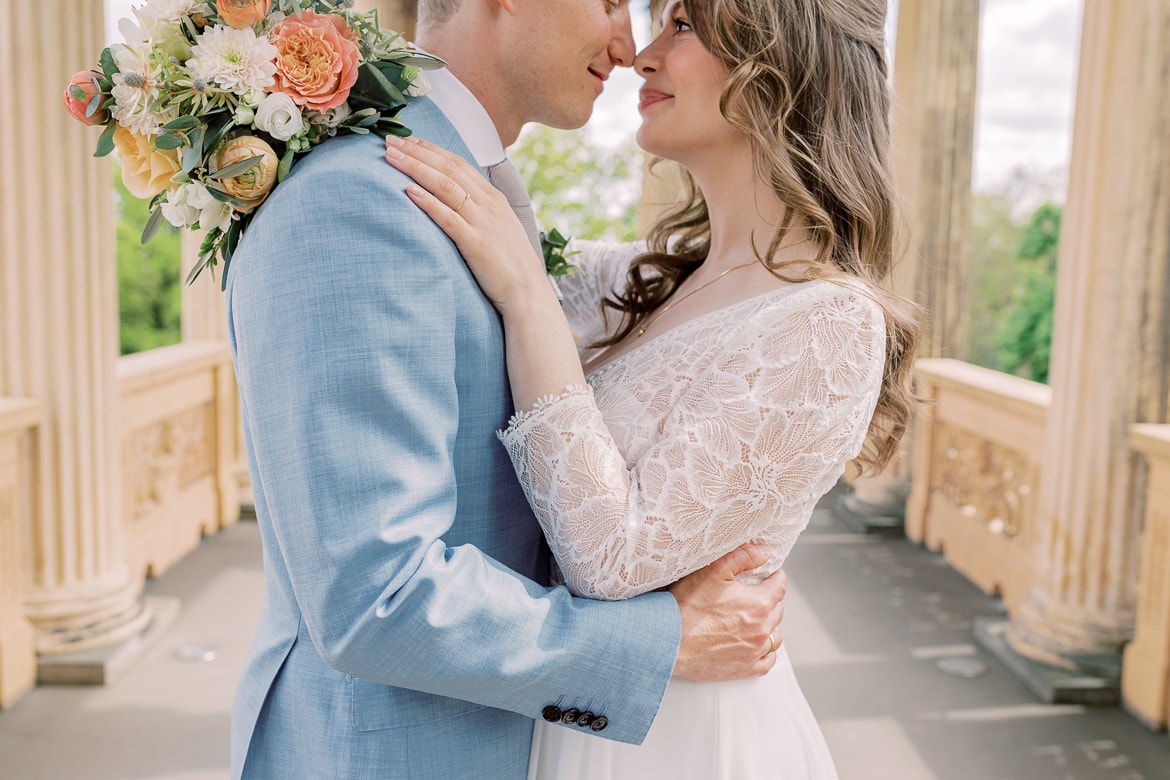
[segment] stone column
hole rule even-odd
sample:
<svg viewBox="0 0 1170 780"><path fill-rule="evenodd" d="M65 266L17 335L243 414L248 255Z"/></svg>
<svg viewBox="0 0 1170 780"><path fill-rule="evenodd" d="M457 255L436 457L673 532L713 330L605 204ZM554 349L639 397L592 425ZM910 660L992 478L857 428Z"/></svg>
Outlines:
<svg viewBox="0 0 1170 780"><path fill-rule="evenodd" d="M896 49L894 57L893 168L905 224L905 254L901 257L889 282L894 290L924 306L927 313L927 328L920 355L961 359L966 356L968 276L971 259L972 178L979 25L979 0L901 0L898 7ZM902 526L910 483L910 458L902 455L880 476L850 480L850 490L837 504L838 514L859 530L898 529ZM903 452L911 450L912 431L906 435ZM922 541L920 529L907 528L914 539Z"/></svg>
<svg viewBox="0 0 1170 780"><path fill-rule="evenodd" d="M27 615L36 628L40 653L68 652L111 643L136 632L149 620L140 598L141 577L126 568L123 551L116 361L118 320L110 163L92 158L98 132L71 119L60 104L63 90L73 72L94 66L103 45L103 4L48 0L35 4L5 0L0 5L0 67L22 76L0 93L0 281L4 286L0 311L0 395L34 398L42 409L35 468L39 476L35 500L39 519L29 531L30 550ZM45 20L69 20L56 25Z"/></svg>
<svg viewBox="0 0 1170 780"><path fill-rule="evenodd" d="M1170 368L1170 87L1163 75L1170 69L1170 5L1139 0L1085 0L1069 192L1061 236L1050 379L1053 390L1036 512L1040 535L1037 584L1012 618L1008 640L1014 650L1028 659L1079 671L1099 669L1106 678L1115 673L1121 647L1133 634L1145 472L1128 441L1131 423L1166 423Z"/></svg>

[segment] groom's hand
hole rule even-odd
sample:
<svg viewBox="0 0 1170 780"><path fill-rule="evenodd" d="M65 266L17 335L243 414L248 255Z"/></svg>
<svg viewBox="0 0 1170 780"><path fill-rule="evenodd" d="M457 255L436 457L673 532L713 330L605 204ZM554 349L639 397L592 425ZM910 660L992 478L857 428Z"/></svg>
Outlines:
<svg viewBox="0 0 1170 780"><path fill-rule="evenodd" d="M766 563L770 552L765 545L749 544L741 547L709 565L683 578L669 588L678 603L682 620L682 637L673 675L697 681L730 680L766 674L776 662L775 648L781 643L779 626L783 616L782 600L786 592L787 577L781 570L757 585L746 585L735 580L735 575L752 570Z"/></svg>

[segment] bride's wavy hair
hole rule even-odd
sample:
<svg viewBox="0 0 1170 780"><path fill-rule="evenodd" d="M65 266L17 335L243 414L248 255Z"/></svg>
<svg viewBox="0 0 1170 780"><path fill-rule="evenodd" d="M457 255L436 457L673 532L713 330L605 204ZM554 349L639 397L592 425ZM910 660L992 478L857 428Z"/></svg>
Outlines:
<svg viewBox="0 0 1170 780"><path fill-rule="evenodd" d="M878 472L893 458L915 408L911 371L921 334L921 316L917 306L880 286L891 270L895 252L895 199L890 161L890 101L884 35L886 0L682 0L691 25L704 47L725 64L729 74L719 105L724 117L751 140L756 171L787 207L785 219L758 257L774 274L790 282L849 277L862 279L886 314L886 358L882 388L865 447L856 462L863 472ZM603 305L620 313L623 318L615 335L597 346L617 344L664 302L707 257L711 241L708 208L692 177L684 171L686 194L681 206L665 214L649 232L648 251L632 264L625 293L605 300ZM804 228L818 249L814 261L775 262L787 234ZM660 11L666 0L653 0L652 11Z"/></svg>

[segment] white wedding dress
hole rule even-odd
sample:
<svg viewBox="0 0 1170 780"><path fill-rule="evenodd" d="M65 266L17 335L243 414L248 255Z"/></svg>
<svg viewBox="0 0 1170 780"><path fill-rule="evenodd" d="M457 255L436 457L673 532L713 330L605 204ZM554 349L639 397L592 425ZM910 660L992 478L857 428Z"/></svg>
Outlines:
<svg viewBox="0 0 1170 780"><path fill-rule="evenodd" d="M883 315L859 282L814 281L783 287L695 318L642 344L588 374L588 387L574 387L516 416L501 437L553 550L563 579L576 594L601 599L622 599L665 586L751 540L763 541L771 548L771 560L755 574L763 576L779 568L808 521L818 499L830 489L862 446L880 387L885 345ZM643 746L632 746L588 735L579 728L536 722L529 780L643 780L660 777L676 780L833 780L837 776L828 750L782 646L776 666L766 677L723 683L670 682L657 717ZM563 280L565 310L581 345L590 344L607 330L598 304L603 295L623 286L629 262L640 246L575 242L577 273Z"/></svg>

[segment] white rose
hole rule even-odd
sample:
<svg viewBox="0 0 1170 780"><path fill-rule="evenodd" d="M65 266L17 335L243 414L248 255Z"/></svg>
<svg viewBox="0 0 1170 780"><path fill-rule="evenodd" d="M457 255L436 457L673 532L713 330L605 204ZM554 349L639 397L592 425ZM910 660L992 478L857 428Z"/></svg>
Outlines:
<svg viewBox="0 0 1170 780"><path fill-rule="evenodd" d="M272 93L263 99L256 108L255 123L256 127L280 141L287 141L294 136L300 133L304 128L303 118L300 109L289 96L283 93Z"/></svg>

